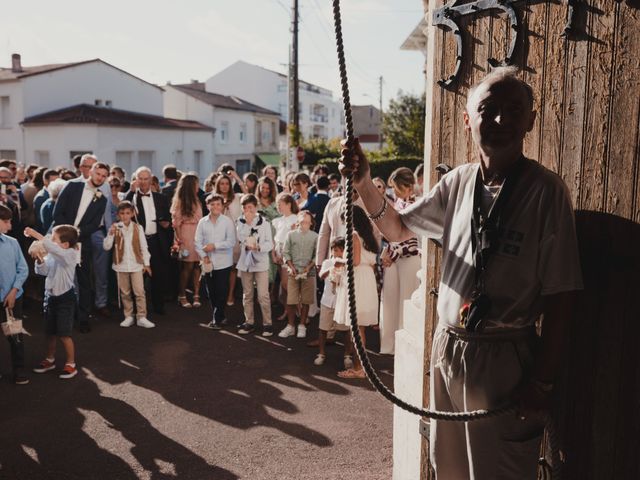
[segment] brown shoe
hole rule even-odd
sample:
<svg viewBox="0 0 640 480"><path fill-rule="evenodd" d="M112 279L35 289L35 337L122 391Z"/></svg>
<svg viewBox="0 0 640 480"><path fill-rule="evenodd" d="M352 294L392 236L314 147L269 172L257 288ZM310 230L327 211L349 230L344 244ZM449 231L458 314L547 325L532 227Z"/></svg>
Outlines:
<svg viewBox="0 0 640 480"><path fill-rule="evenodd" d="M96 309L95 312L96 315L105 318L109 318L111 317L111 313L108 307L104 306Z"/></svg>

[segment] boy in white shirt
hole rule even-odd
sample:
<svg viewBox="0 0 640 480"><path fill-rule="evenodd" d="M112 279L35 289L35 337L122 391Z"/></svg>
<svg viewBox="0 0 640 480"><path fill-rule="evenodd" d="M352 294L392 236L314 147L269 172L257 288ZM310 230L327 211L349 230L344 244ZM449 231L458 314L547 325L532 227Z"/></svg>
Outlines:
<svg viewBox="0 0 640 480"><path fill-rule="evenodd" d="M118 206L117 211L119 222L113 224L103 242L103 247L106 251L113 249L113 263L112 268L116 272L125 318L120 324L121 327L131 327L134 323L133 303L131 296L132 290L135 298L137 321L138 326L146 328L152 328L156 325L147 319L146 298L144 287L144 271L151 277L150 256L143 227L132 221L135 214L135 209L132 203L128 201L122 201Z"/></svg>
<svg viewBox="0 0 640 480"><path fill-rule="evenodd" d="M254 281L258 292L258 301L261 308L263 320L263 337L273 336L268 276L270 252L273 248L272 232L270 223L257 212L258 201L256 196L252 194L245 194L241 199L243 214L237 221L237 238L241 246L241 254L237 266L241 278L243 291L243 304L246 321L240 327L238 333L244 335L255 331L254 306Z"/></svg>
<svg viewBox="0 0 640 480"><path fill-rule="evenodd" d="M323 261L319 273L319 277L324 280L324 290L321 299L318 342L319 352L313 363L318 366L324 364L326 357L325 347L327 338L327 332L333 329L344 331L349 331L349 326L338 324L334 321L334 317L336 298L336 284L342 280L345 267L345 260L343 257L345 246L345 239L342 237L338 237L331 242L331 257ZM353 362L350 352L345 351L344 362L345 369L353 368ZM345 342L345 347L351 345L350 342Z"/></svg>
<svg viewBox="0 0 640 480"><path fill-rule="evenodd" d="M195 247L203 263L203 275L213 313L213 318L207 326L215 330L219 330L226 324L225 313L225 305L228 295L230 274L233 267L233 248L236 243L236 231L234 223L229 217L222 215L224 199L220 194L210 194L206 199L206 204L211 214L199 220L195 235Z"/></svg>
<svg viewBox="0 0 640 480"><path fill-rule="evenodd" d="M44 373L55 369L55 362L56 340L60 339L66 354L65 366L59 375L60 379L70 379L77 375L77 370L75 360L75 347L71 336L77 299L74 286L75 282L76 268L80 261L81 256L78 248L79 230L71 225L60 225L53 228L51 236L45 237L34 229L27 227L24 232L25 236L41 241L48 254L42 259L37 252L33 253L35 261L35 274L46 276L44 309L45 319L45 331L47 338L47 355L33 371L37 373Z"/></svg>

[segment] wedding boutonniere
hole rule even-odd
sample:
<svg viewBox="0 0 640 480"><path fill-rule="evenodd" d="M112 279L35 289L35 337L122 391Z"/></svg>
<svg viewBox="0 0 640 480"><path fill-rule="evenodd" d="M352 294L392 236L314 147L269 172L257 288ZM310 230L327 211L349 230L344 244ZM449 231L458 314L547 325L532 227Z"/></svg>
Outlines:
<svg viewBox="0 0 640 480"><path fill-rule="evenodd" d="M100 199L103 195L103 193L99 190L97 190L94 195L92 202L95 202Z"/></svg>

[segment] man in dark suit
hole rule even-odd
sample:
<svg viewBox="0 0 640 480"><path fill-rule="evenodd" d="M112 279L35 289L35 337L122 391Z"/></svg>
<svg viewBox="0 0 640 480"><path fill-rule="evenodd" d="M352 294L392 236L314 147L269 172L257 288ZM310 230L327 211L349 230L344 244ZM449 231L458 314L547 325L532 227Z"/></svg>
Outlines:
<svg viewBox="0 0 640 480"><path fill-rule="evenodd" d="M59 195L53 213L53 220L52 227L59 225L73 225L80 230L81 256L81 262L76 271L79 294L77 317L80 333L86 333L90 332L89 313L93 303L92 280L92 252L91 237L100 227L107 204L107 198L100 189L109 175L109 170L106 164L97 162L91 167L90 174L86 181L74 182L68 182Z"/></svg>
<svg viewBox="0 0 640 480"><path fill-rule="evenodd" d="M314 214L315 222L315 231L319 232L320 227L324 214L325 209L330 199L328 191L330 186L330 182L327 176L321 176L316 178L316 190L315 197L308 209Z"/></svg>
<svg viewBox="0 0 640 480"><path fill-rule="evenodd" d="M125 198L136 206L137 215L137 221L144 229L150 255L151 273L151 298L155 314L165 314L164 306L168 273L168 266L170 259L170 231L171 219L167 197L163 194L151 191L152 171L147 167L140 167L135 172L137 187L136 191L130 191Z"/></svg>
<svg viewBox="0 0 640 480"><path fill-rule="evenodd" d="M163 168L163 172L164 180L165 184L161 191L168 199L169 206L171 204L177 185L178 179L178 175L177 168L173 165L167 165Z"/></svg>

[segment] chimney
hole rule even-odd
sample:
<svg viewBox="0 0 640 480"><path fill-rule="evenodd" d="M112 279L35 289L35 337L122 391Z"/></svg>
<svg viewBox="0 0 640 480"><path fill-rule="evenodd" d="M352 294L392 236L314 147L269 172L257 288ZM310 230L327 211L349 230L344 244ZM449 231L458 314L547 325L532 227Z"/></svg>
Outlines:
<svg viewBox="0 0 640 480"><path fill-rule="evenodd" d="M23 72L23 70L21 64L21 58L20 54L18 54L14 53L13 55L12 53L12 72L17 73Z"/></svg>

